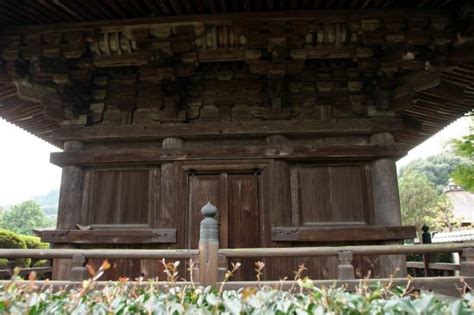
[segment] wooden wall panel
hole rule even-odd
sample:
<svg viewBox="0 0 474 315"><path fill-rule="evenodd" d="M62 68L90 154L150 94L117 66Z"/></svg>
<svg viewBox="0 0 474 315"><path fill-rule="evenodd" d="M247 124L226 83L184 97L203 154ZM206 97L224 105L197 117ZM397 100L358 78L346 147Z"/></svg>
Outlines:
<svg viewBox="0 0 474 315"><path fill-rule="evenodd" d="M363 179L365 175L363 166L335 166L329 168L330 178L330 200L331 204L330 209L331 216L329 221L336 222L367 222L368 219L365 214L365 210L368 206L366 202L367 187L363 185Z"/></svg>
<svg viewBox="0 0 474 315"><path fill-rule="evenodd" d="M291 166L291 189L292 221L294 226L340 225L349 224L366 224L370 221L368 208L370 209L365 167L364 165L307 165L301 164Z"/></svg>
<svg viewBox="0 0 474 315"><path fill-rule="evenodd" d="M271 227L288 226L292 226L292 211L291 200L290 177L290 171L287 161L275 160L273 166L272 189L270 190L272 205L265 210L271 212ZM279 280L286 276L291 277L292 274L288 272L296 269L293 268L296 264L294 258L284 257L286 258L267 258L264 260L267 265L265 275L266 279L272 279ZM292 247L294 243L288 242L272 242L272 247Z"/></svg>
<svg viewBox="0 0 474 315"><path fill-rule="evenodd" d="M89 224L132 224L139 223L148 224L149 210L148 206L149 198L149 170L95 170L92 184L89 188L89 203L88 212Z"/></svg>
<svg viewBox="0 0 474 315"><path fill-rule="evenodd" d="M86 178L84 198L87 202L87 210L88 224L145 224L151 227L155 227L154 219L157 215L160 198L160 169L155 167L143 168L90 169L86 173ZM112 268L106 272L102 280L115 280L121 277L128 277L134 279L143 275L147 278L161 276L160 264L158 260L119 259L110 261ZM142 248L149 245L138 244L134 245L118 245L114 248ZM88 263L96 270L101 264L102 260L92 260ZM152 247L161 248L169 244L161 245L156 244ZM102 248L111 246L97 245Z"/></svg>
<svg viewBox="0 0 474 315"><path fill-rule="evenodd" d="M131 171L121 171L121 191L120 214L120 219L121 223L135 224L148 223L149 209L148 210L149 196L149 170L135 170Z"/></svg>
<svg viewBox="0 0 474 315"><path fill-rule="evenodd" d="M120 181L120 172L114 171L93 171L92 184L89 188L90 189L89 194L90 197L88 207L88 224L119 224L119 221L116 212L119 208L119 193L120 189L119 185Z"/></svg>
<svg viewBox="0 0 474 315"><path fill-rule="evenodd" d="M318 226L355 225L368 224L370 220L371 198L369 193L370 183L367 178L366 164L360 163L348 164L300 163L288 164L282 161L275 161L274 174L275 178L274 187L275 199L272 216L272 226ZM295 257L289 258L267 259L267 266L273 270L267 276L275 281L284 277L292 278L299 265L304 264L307 270L303 273L313 279L329 279L337 276L337 257ZM360 274L366 276L369 269L375 270L377 266L373 257L355 257L354 262L355 267L360 270ZM273 242L273 246L339 246L343 243L305 242Z"/></svg>
<svg viewBox="0 0 474 315"><path fill-rule="evenodd" d="M315 225L324 222L328 222L332 220L331 197L331 187L330 168L326 167L300 166L292 170L291 179L293 218L293 225L297 226L304 225Z"/></svg>

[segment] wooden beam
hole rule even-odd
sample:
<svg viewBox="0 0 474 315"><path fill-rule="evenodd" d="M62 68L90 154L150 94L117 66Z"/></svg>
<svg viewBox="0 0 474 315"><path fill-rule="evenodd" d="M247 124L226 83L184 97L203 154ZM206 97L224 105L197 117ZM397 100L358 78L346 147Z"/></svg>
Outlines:
<svg viewBox="0 0 474 315"><path fill-rule="evenodd" d="M454 271L459 271L460 269L460 264L450 263L429 263L429 269L435 270ZM425 267L424 262L408 261L407 262L407 268L424 269Z"/></svg>
<svg viewBox="0 0 474 315"><path fill-rule="evenodd" d="M474 242L467 242L465 243L424 244L420 245L381 245L349 246L332 246L310 247L274 248L236 248L220 249L218 253L224 255L228 258L251 257L302 257L337 256L340 251L349 251L356 255L400 255L432 253L449 253L460 252L464 249L474 247Z"/></svg>
<svg viewBox="0 0 474 315"><path fill-rule="evenodd" d="M51 30L66 31L120 31L124 29L129 29L158 26L164 24L178 25L184 23L217 23L221 22L226 23L232 22L237 23L246 23L254 21L287 21L292 19L305 20L316 20L321 23L347 22L348 19L366 19L400 17L424 17L428 18L445 17L449 15L440 13L439 10L413 9L409 10L392 9L381 10L321 10L287 11L274 11L266 12L262 17L262 12L252 12L221 14L170 16L165 16L149 18L125 19L102 21L90 21L74 23L49 24L45 25L13 25L7 26L1 30L5 33L32 32L51 32Z"/></svg>
<svg viewBox="0 0 474 315"><path fill-rule="evenodd" d="M25 258L48 259L57 259L59 258L70 259L75 255L83 255L89 259L160 259L164 258L169 259L186 259L191 258L199 254L198 249L69 249L60 248L56 249L0 249L0 257L9 258Z"/></svg>
<svg viewBox="0 0 474 315"><path fill-rule="evenodd" d="M85 244L138 244L161 243L176 243L176 229L130 229L128 230L63 230L39 231L37 234L41 237L42 241L50 243L62 243Z"/></svg>
<svg viewBox="0 0 474 315"><path fill-rule="evenodd" d="M271 158L295 160L351 158L359 160L364 159L370 159L382 157L401 157L408 151L409 147L404 145L392 144L394 145L338 145L316 146L269 146L265 145L208 147L198 147L183 149L114 149L96 151L60 152L52 153L50 157L50 162L58 166L73 165L95 165L111 163L157 163L169 161L181 161L227 159L267 159Z"/></svg>
<svg viewBox="0 0 474 315"><path fill-rule="evenodd" d="M131 140L145 141L150 140L159 140L170 137L186 139L196 139L222 137L244 137L267 136L276 134L285 135L328 135L332 136L343 135L368 135L379 132L391 132L403 129L402 119L397 118L382 118L378 119L345 119L324 121L320 120L303 120L269 121L227 122L217 122L177 124L144 125L105 126L83 127L65 127L57 129L54 133L55 139L59 141L74 140L88 141Z"/></svg>
<svg viewBox="0 0 474 315"><path fill-rule="evenodd" d="M366 241L389 240L394 240L413 239L416 235L416 229L412 226L358 226L352 227L348 226L346 227L280 227L272 228L272 241L310 242L352 241Z"/></svg>

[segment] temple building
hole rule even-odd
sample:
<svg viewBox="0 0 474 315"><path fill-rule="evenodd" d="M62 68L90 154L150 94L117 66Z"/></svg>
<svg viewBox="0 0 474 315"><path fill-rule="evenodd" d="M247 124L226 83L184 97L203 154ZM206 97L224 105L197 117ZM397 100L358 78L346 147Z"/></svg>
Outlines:
<svg viewBox="0 0 474 315"><path fill-rule="evenodd" d="M35 0L0 2L0 117L63 149L51 155L51 163L63 167L57 230L41 232L42 239L57 248L197 248L201 207L210 200L217 207L221 248L316 246L399 243L414 236L414 228L402 226L395 163L406 152L473 108L474 100L474 7L472 1L436 0L135 0ZM325 279L336 274L334 258L268 258L265 279L276 279L289 275L304 261L310 277ZM404 257L356 256L353 262L361 275L387 275L404 266ZM117 260L109 276L153 277L159 274L159 263L151 260ZM66 278L71 265L66 261L55 260L54 278ZM240 275L243 280L254 273L251 261Z"/></svg>
<svg viewBox="0 0 474 315"><path fill-rule="evenodd" d="M474 193L465 190L462 186L458 185L450 178L448 185L444 188L443 193L450 200L452 207L453 214L455 219L460 219L463 226L472 226L474 222Z"/></svg>

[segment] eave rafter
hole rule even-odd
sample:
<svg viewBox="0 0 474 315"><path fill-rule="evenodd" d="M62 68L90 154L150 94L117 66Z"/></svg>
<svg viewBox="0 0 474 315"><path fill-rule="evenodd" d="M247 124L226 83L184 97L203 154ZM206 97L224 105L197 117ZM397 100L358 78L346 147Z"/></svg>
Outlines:
<svg viewBox="0 0 474 315"><path fill-rule="evenodd" d="M461 110L465 110L465 94L470 88L461 75L448 71L462 62L471 62L472 57L465 52L473 43L471 31L459 31L451 16L428 10L401 10L270 12L263 17L258 13L176 17L24 27L7 27L3 33L1 50L3 75L14 83L20 98L42 104L46 117L63 125L162 123L184 122L205 117L209 120L231 120L249 116L258 119L297 119L305 113L317 113L316 119L330 119L348 116L392 116L410 114L409 110L433 100L451 102ZM206 82L215 86L214 94L206 89ZM209 80L209 71L217 74ZM343 107L342 103L349 103L349 110ZM247 89L239 99L241 88Z"/></svg>

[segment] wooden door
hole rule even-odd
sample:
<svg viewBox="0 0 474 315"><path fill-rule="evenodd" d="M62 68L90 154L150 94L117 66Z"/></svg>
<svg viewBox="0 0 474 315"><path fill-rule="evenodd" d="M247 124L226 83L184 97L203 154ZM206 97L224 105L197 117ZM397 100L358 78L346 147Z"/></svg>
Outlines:
<svg viewBox="0 0 474 315"><path fill-rule="evenodd" d="M202 218L200 211L201 207L209 201L218 208L219 238L221 248L231 248L260 247L260 194L259 175L252 173L227 173L223 172L211 174L193 174L189 176L187 231L186 241L189 248L197 248L199 239L199 225ZM257 259L237 259L231 262L239 261L243 264L240 269L234 276L233 280L255 280L254 264Z"/></svg>

